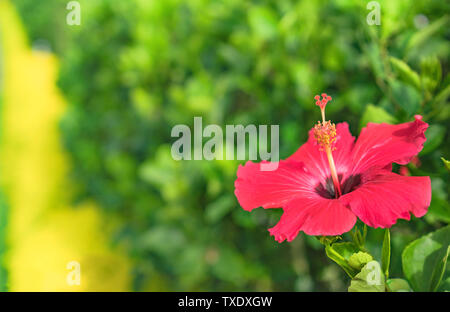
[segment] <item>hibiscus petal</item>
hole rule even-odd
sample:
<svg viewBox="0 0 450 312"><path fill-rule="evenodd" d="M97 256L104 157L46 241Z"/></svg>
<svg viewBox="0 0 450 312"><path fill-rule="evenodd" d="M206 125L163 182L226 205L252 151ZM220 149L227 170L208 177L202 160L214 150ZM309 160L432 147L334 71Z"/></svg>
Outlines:
<svg viewBox="0 0 450 312"><path fill-rule="evenodd" d="M396 125L368 123L367 127L363 128L352 152L353 174L361 173L374 166L383 167L393 162L401 164L405 164L409 163L411 159L421 151L426 140L424 133L428 127L428 124L422 121L421 115L415 115L415 121Z"/></svg>
<svg viewBox="0 0 450 312"><path fill-rule="evenodd" d="M303 193L305 194L314 193L314 185L318 183L316 178L307 173L302 162L282 160L278 164L278 169L271 171L262 171L260 167L260 163L255 163L248 161L244 166L240 165L237 172L237 178L235 182L235 194L241 206L248 211L261 206L265 208L277 208L281 207L290 200ZM268 163L264 161L261 163Z"/></svg>
<svg viewBox="0 0 450 312"><path fill-rule="evenodd" d="M429 177L421 177L403 176L384 170L380 170L374 173L369 173L369 177L364 177L362 185L353 191L340 197L339 200L350 208L363 222L372 227L380 227L384 228L389 227L396 223L397 219L410 219L410 213L412 213L417 217L421 217L425 215L430 204L431 198L431 183Z"/></svg>
<svg viewBox="0 0 450 312"><path fill-rule="evenodd" d="M328 160L325 152L319 150L319 147L314 136L314 129L309 130L309 136L308 141L304 144L292 155L287 160L294 160L303 162L308 170L312 174L321 178L322 181L326 180L330 175L330 170ZM336 129L337 137L336 135L335 149L332 153L338 174L344 174L349 171L351 164L351 159L350 154L353 147L355 138L350 134L348 123L345 122L337 124Z"/></svg>
<svg viewBox="0 0 450 312"><path fill-rule="evenodd" d="M283 208L284 212L278 224L269 230L270 234L274 236L276 240L280 243L286 239L290 242L296 237L300 230L309 235L327 235L332 236L342 234L352 229L356 221L356 217L354 213L346 207L337 199L326 199L319 196L314 197L298 197L290 202Z"/></svg>

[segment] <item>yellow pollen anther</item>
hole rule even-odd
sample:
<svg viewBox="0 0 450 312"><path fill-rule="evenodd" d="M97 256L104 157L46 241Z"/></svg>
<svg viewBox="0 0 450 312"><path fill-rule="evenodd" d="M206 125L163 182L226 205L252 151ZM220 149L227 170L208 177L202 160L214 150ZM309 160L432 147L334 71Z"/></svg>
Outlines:
<svg viewBox="0 0 450 312"><path fill-rule="evenodd" d="M328 147L331 150L335 150L334 144L336 140L336 129L335 124L334 124L329 121L322 122L318 121L318 124L315 125L314 130L314 136L318 144L321 151L325 151Z"/></svg>

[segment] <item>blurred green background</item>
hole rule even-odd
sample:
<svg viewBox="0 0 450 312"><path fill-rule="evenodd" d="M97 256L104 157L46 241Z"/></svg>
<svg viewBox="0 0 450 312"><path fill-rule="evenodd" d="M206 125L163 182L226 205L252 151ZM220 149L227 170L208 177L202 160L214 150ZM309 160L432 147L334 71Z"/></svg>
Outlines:
<svg viewBox="0 0 450 312"><path fill-rule="evenodd" d="M400 254L407 243L450 222L449 189L450 176L440 158L450 159L449 129L450 113L449 39L450 3L438 0L380 1L382 25L367 25L368 1L352 0L280 0L276 1L208 0L123 1L81 0L81 26L66 25L67 0L13 0L33 50L55 54L61 65L56 81L68 106L59 122L59 134L69 163L68 179L72 184L70 191L60 187L59 192L69 194L72 209L91 201L100 215L99 228L113 225L105 244L122 251L130 268L125 279L114 281L129 290L215 291L345 291L349 280L339 267L326 258L322 247L316 239L302 234L291 243L277 244L266 230L279 220L282 211L258 209L249 214L240 208L234 195L234 182L239 161L174 161L170 153L172 126L179 124L193 125L193 116L203 116L203 124L280 124L280 158L286 158L305 142L308 131L320 117L312 97L324 91L333 97L326 116L335 122L347 121L354 136L368 121L398 123L409 121L418 113L430 124L424 149L419 155L420 163L407 165L410 175L431 175L433 194L430 211L424 218L398 222L392 229L393 251L391 277L402 276ZM379 257L383 234L381 230L369 229L368 248ZM14 210L5 191L6 207L0 217ZM0 258L4 249L15 248L13 240L3 249L0 229ZM3 273L5 289L16 289ZM0 219L2 229L9 222ZM4 270L11 271L6 262Z"/></svg>

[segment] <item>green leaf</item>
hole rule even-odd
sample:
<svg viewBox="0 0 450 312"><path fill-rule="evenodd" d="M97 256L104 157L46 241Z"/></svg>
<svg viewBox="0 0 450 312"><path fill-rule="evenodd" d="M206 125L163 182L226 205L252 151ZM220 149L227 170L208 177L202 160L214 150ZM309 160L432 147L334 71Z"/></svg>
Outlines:
<svg viewBox="0 0 450 312"><path fill-rule="evenodd" d="M360 128L362 128L366 126L368 122L381 123L387 123L392 124L396 123L396 119L382 108L369 104L366 108L360 121Z"/></svg>
<svg viewBox="0 0 450 312"><path fill-rule="evenodd" d="M442 91L438 93L434 99L434 104L439 104L445 102L450 96L450 85L447 85Z"/></svg>
<svg viewBox="0 0 450 312"><path fill-rule="evenodd" d="M385 231L383 243L382 248L382 269L387 279L389 276L390 256L391 255L390 236L390 230L387 228Z"/></svg>
<svg viewBox="0 0 450 312"><path fill-rule="evenodd" d="M422 151L420 153L421 156L427 154L435 149L440 146L445 136L446 131L445 127L441 125L436 124L430 126L425 133L425 135L427 139L425 143L424 142L424 147Z"/></svg>
<svg viewBox="0 0 450 312"><path fill-rule="evenodd" d="M446 292L450 292L450 276L447 277L447 278L442 281L440 286L438 290L439 291Z"/></svg>
<svg viewBox="0 0 450 312"><path fill-rule="evenodd" d="M386 285L387 289L391 292L411 292L412 290L410 286L406 280L398 278L394 278L396 279L389 279L386 281Z"/></svg>
<svg viewBox="0 0 450 312"><path fill-rule="evenodd" d="M442 162L443 160L444 165L446 168L446 169L450 171L450 161L446 160L445 158L441 157Z"/></svg>
<svg viewBox="0 0 450 312"><path fill-rule="evenodd" d="M336 244L332 244L334 245L329 244L325 246L326 255L332 260L338 264L351 278L353 278L357 272L349 265L347 259L342 255L348 252L347 247L344 247L343 243L338 243ZM339 245L335 247L339 249L339 252L333 248L337 245Z"/></svg>
<svg viewBox="0 0 450 312"><path fill-rule="evenodd" d="M408 64L401 60L394 57L389 57L390 61L395 71L398 75L400 80L412 86L417 90L420 91L421 89L421 82L418 73L411 69Z"/></svg>
<svg viewBox="0 0 450 312"><path fill-rule="evenodd" d="M448 256L450 241L450 225L449 225L416 240L409 244L404 250L402 254L402 261L403 271L406 277L415 291L432 291L437 290L442 279L446 268L445 264L447 260Z"/></svg>
<svg viewBox="0 0 450 312"><path fill-rule="evenodd" d="M424 89L430 92L433 92L440 82L442 77L442 71L440 63L438 58L434 56L435 57L426 57L421 60L421 78Z"/></svg>
<svg viewBox="0 0 450 312"><path fill-rule="evenodd" d="M450 246L448 246L445 254L442 259L441 259L433 272L433 274L431 280L431 291L437 291L437 290L444 275L446 268L447 261L450 251Z"/></svg>
<svg viewBox="0 0 450 312"><path fill-rule="evenodd" d="M350 285L348 289L349 292L385 292L385 278L381 269L380 264L376 261L371 261L362 268L361 272L356 275L352 280Z"/></svg>
<svg viewBox="0 0 450 312"><path fill-rule="evenodd" d="M394 79L390 79L389 84L392 90L392 95L397 103L402 107L407 114L411 116L416 113L419 108L421 99L422 99L421 93L413 87L403 82Z"/></svg>
<svg viewBox="0 0 450 312"><path fill-rule="evenodd" d="M333 249L337 252L344 258L347 260L355 253L358 252L358 249L356 245L351 242L343 242L339 243L335 243L332 245Z"/></svg>

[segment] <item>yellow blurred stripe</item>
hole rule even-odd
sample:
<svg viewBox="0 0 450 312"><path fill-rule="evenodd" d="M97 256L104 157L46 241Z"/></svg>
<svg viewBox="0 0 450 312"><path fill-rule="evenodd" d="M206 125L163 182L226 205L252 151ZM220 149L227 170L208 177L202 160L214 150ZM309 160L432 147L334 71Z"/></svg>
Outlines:
<svg viewBox="0 0 450 312"><path fill-rule="evenodd" d="M55 84L58 65L56 57L50 53L31 50L17 14L9 1L0 0L0 36L4 68L3 77L4 100L1 115L1 142L0 175L2 187L7 198L9 207L7 267L9 271L9 290L14 291L112 291L130 290L130 266L128 260L121 251L112 249L108 244L108 234L110 230L94 205L89 203L78 207L71 207L69 198L72 187L67 179L68 165L66 157L60 145L58 122L65 108L65 102ZM66 278L69 272L66 266L69 261L78 261L81 266L81 285L77 286L68 285Z"/></svg>

